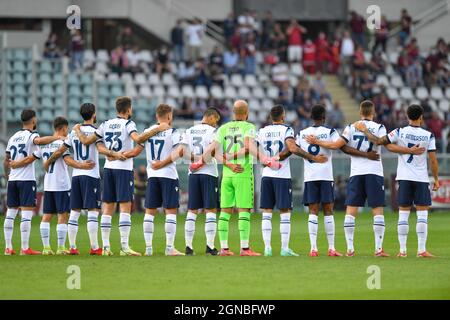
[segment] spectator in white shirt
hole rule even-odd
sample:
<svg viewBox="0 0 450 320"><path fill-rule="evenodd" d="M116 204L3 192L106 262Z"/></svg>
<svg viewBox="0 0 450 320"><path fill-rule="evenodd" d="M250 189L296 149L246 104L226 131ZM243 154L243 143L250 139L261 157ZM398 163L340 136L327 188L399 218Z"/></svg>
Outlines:
<svg viewBox="0 0 450 320"><path fill-rule="evenodd" d="M188 56L190 60L194 61L201 57L200 56L201 47L203 43L204 29L200 19L196 18L187 26L186 31L187 38Z"/></svg>

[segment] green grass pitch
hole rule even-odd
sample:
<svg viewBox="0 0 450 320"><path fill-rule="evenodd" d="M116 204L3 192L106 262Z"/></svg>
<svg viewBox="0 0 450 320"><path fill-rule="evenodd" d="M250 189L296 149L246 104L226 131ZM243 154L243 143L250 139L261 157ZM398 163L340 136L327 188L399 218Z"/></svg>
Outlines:
<svg viewBox="0 0 450 320"><path fill-rule="evenodd" d="M389 258L376 258L372 256L374 247L371 215L367 213L361 214L356 221L355 245L357 256L350 258L331 258L326 256L326 237L324 233L322 216L319 221L319 252L321 256L317 258L308 258L309 242L307 230L307 214L293 214L291 241L291 246L301 257L279 257L279 215L273 215L273 239L274 257L217 257L205 256L204 215L197 219L195 243L196 257L164 257L163 252L165 243L164 220L161 214L155 220L154 257L119 257L119 247L118 216L114 217L111 238L112 248L116 255L112 257L92 257L87 255L88 241L85 217L80 218L78 245L83 255L78 256L0 256L0 299L450 299L450 215L443 213L430 214L428 250L439 257L435 259L416 259L415 213L410 217L410 235L408 241L409 256L403 260L395 257L398 250L396 226L396 214L386 213L386 223L385 250L393 256ZM145 247L142 231L142 215L134 215L130 242L133 249L143 252ZM67 268L71 265L78 265L81 271L81 290L70 290L66 288ZM263 245L260 227L261 215L255 214L252 220L251 245L256 250L262 253ZM372 265L379 266L381 273L381 289L367 289L368 276L367 268ZM342 252L346 251L343 229L343 213L337 213L336 218L336 248ZM230 227L230 247L237 253L239 243L237 224L237 217L233 215ZM30 245L37 250L42 248L39 232L39 218L34 217ZM178 231L175 247L184 251L184 214L178 217ZM19 249L20 232L17 218L14 233L15 250ZM55 218L53 219L51 245L56 249ZM5 247L1 236L0 247Z"/></svg>

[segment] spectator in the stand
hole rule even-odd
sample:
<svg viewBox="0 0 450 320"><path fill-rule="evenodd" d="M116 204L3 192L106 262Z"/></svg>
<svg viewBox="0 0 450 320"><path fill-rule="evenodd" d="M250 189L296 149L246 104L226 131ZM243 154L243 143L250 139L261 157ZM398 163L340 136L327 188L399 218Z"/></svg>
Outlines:
<svg viewBox="0 0 450 320"><path fill-rule="evenodd" d="M355 43L356 44L362 46L364 49L366 46L365 36L364 33L365 19L355 11L351 11L350 14L350 19L349 23L352 34L352 38Z"/></svg>
<svg viewBox="0 0 450 320"><path fill-rule="evenodd" d="M210 76L209 71L206 66L204 61L202 59L198 59L196 63L196 74L195 85L198 86L205 86L209 89L212 83L211 77Z"/></svg>
<svg viewBox="0 0 450 320"><path fill-rule="evenodd" d="M254 41L258 48L259 46L260 48L261 32L261 23L259 20L258 13L256 10L252 10L250 11L250 15L252 18L251 23L252 28L252 32L254 36Z"/></svg>
<svg viewBox="0 0 450 320"><path fill-rule="evenodd" d="M399 33L399 43L402 47L405 45L411 33L412 19L407 10L402 8L401 12L400 23L400 27L401 29Z"/></svg>
<svg viewBox="0 0 450 320"><path fill-rule="evenodd" d="M335 40L331 48L330 67L330 71L332 74L336 74L337 73L340 66L340 44L338 40Z"/></svg>
<svg viewBox="0 0 450 320"><path fill-rule="evenodd" d="M56 33L50 33L45 43L44 48L44 52L43 54L44 58L51 59L59 58L61 56L61 52L58 46L57 45L57 37Z"/></svg>
<svg viewBox="0 0 450 320"><path fill-rule="evenodd" d="M447 135L447 140L446 153L450 153L450 130Z"/></svg>
<svg viewBox="0 0 450 320"><path fill-rule="evenodd" d="M314 74L316 70L316 47L314 43L309 39L307 39L303 48L303 67L306 72L310 74Z"/></svg>
<svg viewBox="0 0 450 320"><path fill-rule="evenodd" d="M117 46L111 53L111 60L110 62L111 70L116 73L120 74L127 71L129 67L129 63L127 55L123 47L121 46Z"/></svg>
<svg viewBox="0 0 450 320"><path fill-rule="evenodd" d="M301 61L302 57L302 44L303 46L302 34L307 32L306 28L300 25L296 19L292 18L288 27L287 28L286 33L288 41L288 61L291 62L297 61Z"/></svg>
<svg viewBox="0 0 450 320"><path fill-rule="evenodd" d="M313 101L309 90L307 90L303 92L303 94L300 103L297 108L297 115L300 121L302 129L303 128L308 127L310 124L310 118L311 110L313 105Z"/></svg>
<svg viewBox="0 0 450 320"><path fill-rule="evenodd" d="M436 141L436 145L438 150L442 150L442 132L446 125L445 121L441 119L438 113L436 112L432 112L431 117L431 118L426 121L426 124L429 130L435 135Z"/></svg>
<svg viewBox="0 0 450 320"><path fill-rule="evenodd" d="M375 86L375 82L372 76L366 68L362 73L362 75L359 82L359 91L361 95L363 100L370 100L372 97L373 93L373 89Z"/></svg>
<svg viewBox="0 0 450 320"><path fill-rule="evenodd" d="M124 49L125 50L131 49L134 45L134 42L132 29L130 26L126 26L122 31L119 38L119 45L121 45Z"/></svg>
<svg viewBox="0 0 450 320"><path fill-rule="evenodd" d="M189 24L187 28L186 27L187 40L188 58L194 61L200 58L202 44L203 44L204 31L202 23L200 19L194 18Z"/></svg>
<svg viewBox="0 0 450 320"><path fill-rule="evenodd" d="M436 84L436 78L435 71L433 68L432 62L431 61L427 59L424 64L422 69L423 81L424 85L428 88L430 88Z"/></svg>
<svg viewBox="0 0 450 320"><path fill-rule="evenodd" d="M317 38L315 43L316 47L316 60L317 70L323 73L327 73L329 69L328 64L330 60L330 50L328 41L324 32L320 32Z"/></svg>
<svg viewBox="0 0 450 320"><path fill-rule="evenodd" d="M425 99L421 101L420 100L420 105L421 105L424 111L424 113L423 117L425 121L431 119L432 114L433 110L432 108L426 99Z"/></svg>
<svg viewBox="0 0 450 320"><path fill-rule="evenodd" d="M178 19L176 23L175 27L172 28L171 33L171 40L173 48L173 59L177 62L184 61L184 30L182 26L182 20Z"/></svg>
<svg viewBox="0 0 450 320"><path fill-rule="evenodd" d="M227 122L230 120L230 116L231 112L229 107L227 105L225 100L223 100L213 99L214 103L211 105L214 107L220 112L221 118L220 123L222 124Z"/></svg>
<svg viewBox="0 0 450 320"><path fill-rule="evenodd" d="M160 77L163 73L170 72L169 56L169 52L167 46L165 46L165 45L161 47L156 56L155 63L155 71Z"/></svg>
<svg viewBox="0 0 450 320"><path fill-rule="evenodd" d="M272 75L272 81L273 81L275 85L280 86L284 83L289 81L289 69L287 65L282 63L281 63L274 66L271 71Z"/></svg>
<svg viewBox="0 0 450 320"><path fill-rule="evenodd" d="M347 65L348 65L354 54L355 45L348 31L345 31L341 42L341 49L340 53L342 58L342 62Z"/></svg>
<svg viewBox="0 0 450 320"><path fill-rule="evenodd" d="M383 55L381 51L376 51L374 54L373 52L370 63L370 68L373 73L378 74L384 74L387 64L385 60L383 59Z"/></svg>
<svg viewBox="0 0 450 320"><path fill-rule="evenodd" d="M126 52L129 64L129 71L134 74L134 73L138 73L143 71L141 66L140 65L140 54L139 47L136 45L132 47L134 48Z"/></svg>
<svg viewBox="0 0 450 320"><path fill-rule="evenodd" d="M322 96L323 96L327 99L331 100L331 96L330 94L326 89L326 87L321 71L317 72L312 84L312 89L314 92L313 94L315 99L317 100Z"/></svg>
<svg viewBox="0 0 450 320"><path fill-rule="evenodd" d="M245 74L255 74L256 72L256 51L255 38L254 34L250 33L251 34L248 34L246 43L244 47L241 52L241 55L243 59L244 63L244 70Z"/></svg>
<svg viewBox="0 0 450 320"><path fill-rule="evenodd" d="M232 48L239 50L240 50L242 43L243 43L241 35L238 29L236 29L230 40L230 44Z"/></svg>
<svg viewBox="0 0 450 320"><path fill-rule="evenodd" d="M176 109L176 116L187 120L194 119L194 112L192 106L193 103L192 98L186 97L185 97L179 109Z"/></svg>
<svg viewBox="0 0 450 320"><path fill-rule="evenodd" d="M402 50L399 55L397 62L397 70L398 72L401 76L404 81L405 81L406 77L406 71L410 63L409 57L408 56L405 50Z"/></svg>
<svg viewBox="0 0 450 320"><path fill-rule="evenodd" d="M421 63L419 59L414 59L412 63L407 67L406 72L406 83L409 87L413 88L417 88L417 87L422 85L423 83L422 71L422 67Z"/></svg>
<svg viewBox="0 0 450 320"><path fill-rule="evenodd" d="M76 70L84 68L83 67L84 46L84 42L81 31L79 30L74 30L72 34L70 46L71 56L71 69L72 71Z"/></svg>
<svg viewBox="0 0 450 320"><path fill-rule="evenodd" d="M412 38L411 40L406 47L406 51L410 62L411 61L412 61L418 58L419 58L419 49L416 38Z"/></svg>
<svg viewBox="0 0 450 320"><path fill-rule="evenodd" d="M386 46L389 32L389 28L386 16L382 14L380 24L380 28L375 30L375 42L372 48L372 54L374 54L381 49L382 52L386 52Z"/></svg>
<svg viewBox="0 0 450 320"><path fill-rule="evenodd" d="M236 28L236 20L234 14L233 12L229 13L223 23L223 31L224 35L227 45L230 45L230 41L232 36L234 35Z"/></svg>
<svg viewBox="0 0 450 320"><path fill-rule="evenodd" d="M238 52L237 48L232 47L231 50L229 50L225 51L223 59L224 69L225 73L228 75L232 73L235 73L239 71L239 66L240 56Z"/></svg>
<svg viewBox="0 0 450 320"><path fill-rule="evenodd" d="M374 97L373 101L375 105L375 109L377 117L378 122L380 122L384 124L388 129L393 127L394 125L395 127L395 122L392 116L392 110L393 102L388 99L387 95L383 92Z"/></svg>
<svg viewBox="0 0 450 320"><path fill-rule="evenodd" d="M286 37L279 23L274 24L274 30L270 37L270 43L271 43L270 47L276 50L280 62L287 62L287 42Z"/></svg>
<svg viewBox="0 0 450 320"><path fill-rule="evenodd" d="M144 203L145 196L147 177L146 165L140 165L138 169L134 171L134 202L133 206L134 212L143 212L144 210L143 201Z"/></svg>
<svg viewBox="0 0 450 320"><path fill-rule="evenodd" d="M273 33L275 22L271 11L266 11L265 16L262 21L262 29L261 42L261 46L262 50L267 50L270 46L270 35Z"/></svg>
<svg viewBox="0 0 450 320"><path fill-rule="evenodd" d="M223 86L224 64L224 56L220 48L221 47L216 46L211 54L209 58L209 68L212 82L221 86Z"/></svg>
<svg viewBox="0 0 450 320"><path fill-rule="evenodd" d="M178 80L181 86L182 85L188 84L192 85L194 84L196 77L196 71L194 63L190 60L188 60L184 63L181 63L178 70Z"/></svg>
<svg viewBox="0 0 450 320"><path fill-rule="evenodd" d="M366 67L366 62L365 58L364 51L363 47L358 45L354 53L353 58L352 64L353 68L356 72L359 72L365 69Z"/></svg>
<svg viewBox="0 0 450 320"><path fill-rule="evenodd" d="M450 84L450 68L449 68L446 60L443 59L438 61L438 67L436 71L436 84L439 86L444 87L448 87Z"/></svg>
<svg viewBox="0 0 450 320"><path fill-rule="evenodd" d="M344 115L340 107L340 103L337 101L335 101L332 110L331 110L327 112L327 125L331 127L331 128L335 128L339 129L344 127L344 122L345 120Z"/></svg>
<svg viewBox="0 0 450 320"><path fill-rule="evenodd" d="M276 103L282 105L286 106L289 109L291 109L291 105L293 101L293 90L290 86L289 82L284 82L281 86L279 92L279 96Z"/></svg>
<svg viewBox="0 0 450 320"><path fill-rule="evenodd" d="M237 20L238 22L239 31L241 35L245 40L249 34L253 32L254 23L254 19L249 9L245 9L243 13L239 16Z"/></svg>

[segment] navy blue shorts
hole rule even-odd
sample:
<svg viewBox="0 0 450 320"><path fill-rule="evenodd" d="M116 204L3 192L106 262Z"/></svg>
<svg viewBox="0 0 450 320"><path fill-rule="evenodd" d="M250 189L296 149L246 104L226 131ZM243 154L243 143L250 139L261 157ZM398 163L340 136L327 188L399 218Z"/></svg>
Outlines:
<svg viewBox="0 0 450 320"><path fill-rule="evenodd" d="M325 181L319 180L317 181L309 181L304 183L303 202L304 206L305 205L320 203L334 203L334 181Z"/></svg>
<svg viewBox="0 0 450 320"><path fill-rule="evenodd" d="M101 209L101 196L100 179L95 178L88 176L76 176L72 178L72 187L70 201L70 205L71 209Z"/></svg>
<svg viewBox="0 0 450 320"><path fill-rule="evenodd" d="M68 213L70 210L70 191L44 191L43 208L43 214Z"/></svg>
<svg viewBox="0 0 450 320"><path fill-rule="evenodd" d="M398 202L399 206L410 206L414 205L425 206L429 206L432 204L431 195L429 187L429 183L404 180L398 180L399 187L398 192Z"/></svg>
<svg viewBox="0 0 450 320"><path fill-rule="evenodd" d="M148 179L147 184L145 199L145 208L150 209L160 208L171 209L179 207L179 183L178 179L174 179L157 177L152 177Z"/></svg>
<svg viewBox="0 0 450 320"><path fill-rule="evenodd" d="M265 209L292 209L293 205L292 200L292 180L290 179L283 178L263 177L261 181L261 189L260 208Z"/></svg>
<svg viewBox="0 0 450 320"><path fill-rule="evenodd" d="M103 176L103 196L102 198L103 202L111 203L118 202L128 202L133 200L134 188L134 176L133 171L117 169L109 169L105 168Z"/></svg>
<svg viewBox="0 0 450 320"><path fill-rule="evenodd" d="M28 207L36 207L36 181L9 181L7 185L7 208Z"/></svg>
<svg viewBox="0 0 450 320"><path fill-rule="evenodd" d="M213 209L220 208L219 197L218 178L210 175L204 174L189 174L188 199L188 210L209 209Z"/></svg>
<svg viewBox="0 0 450 320"><path fill-rule="evenodd" d="M369 207L373 208L385 206L385 199L384 178L377 175L369 174L367 175L359 175L351 177L350 178L347 185L346 195L346 199L345 204L349 206L364 207L366 200Z"/></svg>

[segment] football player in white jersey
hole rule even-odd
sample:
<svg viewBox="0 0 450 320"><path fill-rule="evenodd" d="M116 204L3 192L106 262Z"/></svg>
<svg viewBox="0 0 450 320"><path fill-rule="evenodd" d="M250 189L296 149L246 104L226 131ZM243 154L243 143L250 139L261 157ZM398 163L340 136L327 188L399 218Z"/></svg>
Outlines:
<svg viewBox="0 0 450 320"><path fill-rule="evenodd" d="M20 226L21 234L21 255L31 255L40 254L39 251L32 250L29 246L29 240L31 228L31 222L36 203L36 187L35 168L33 162L39 157L35 154L38 145L44 145L64 138L55 136L41 137L35 131L37 122L35 110L27 109L21 112L22 129L17 132L9 139L6 150L6 155L4 161L4 170L6 178L8 182L7 189L7 210L4 225L5 247L4 255L13 255L17 253L13 250L12 240L14 221L20 209L22 218Z"/></svg>
<svg viewBox="0 0 450 320"><path fill-rule="evenodd" d="M399 185L398 194L399 211L398 230L398 236L400 247L399 257L407 257L407 251L406 245L409 229L408 220L412 205L416 206L417 216L416 230L418 239L418 246L417 257L434 257L426 249L426 243L428 231L428 211L431 204L431 196L429 186L429 181L427 161L427 153L417 155L409 154L399 154L396 179ZM423 107L413 104L407 108L407 115L409 122L408 126L391 131L388 135L378 137L372 134L363 122L356 123L355 127L366 135L371 142L380 145L386 145L392 143L408 148L416 146L428 151L431 169L434 178L433 191L439 190L438 169L438 162L436 156L436 144L434 135L421 127L423 120Z"/></svg>
<svg viewBox="0 0 450 320"><path fill-rule="evenodd" d="M310 256L314 257L318 256L317 240L318 228L318 217L321 204L324 216L324 225L328 243L328 256L336 257L343 256L335 248L334 242L335 234L335 225L333 213L334 201L334 183L332 161L332 150L326 149L314 144L310 144L304 139L308 136L312 135L323 141L336 142L339 138L339 133L333 128L329 128L324 125L326 117L326 108L322 105L318 104L313 106L311 111L311 115L314 125L298 132L296 143L303 149L314 155L322 155L327 157L329 161L322 164L312 162L304 158L304 181L303 204L309 207L308 227L311 246ZM375 151L363 152L345 145L340 149L345 153L375 160L379 160L379 156Z"/></svg>
<svg viewBox="0 0 450 320"><path fill-rule="evenodd" d="M144 133L150 132L155 130L163 124L167 129L159 132L146 140L144 148L141 144L137 146L132 151L124 153L127 157L136 157L145 147L147 161L147 172L148 178L145 199L145 215L143 225L144 238L146 243L146 248L145 255L150 256L154 253L152 244L154 229L154 217L157 213L160 206L164 209L166 217L165 223L166 241L165 255L170 256L174 256L185 255L174 247L176 228L177 212L179 205L179 183L175 160L182 155L183 150L177 147L181 141L181 136L177 129L172 128L173 112L172 107L166 104L159 104L156 110L156 119L158 123L147 128ZM169 158L169 162L163 162L159 160ZM178 154L175 158L171 156L174 151Z"/></svg>
<svg viewBox="0 0 450 320"><path fill-rule="evenodd" d="M281 256L299 256L289 246L290 232L291 226L290 221L293 204L292 197L292 184L290 166L290 160L282 156L281 168L277 170L265 166L262 172L261 186L260 205L262 211L262 231L265 248L264 253L265 256L272 256L271 240L272 228L272 213L274 209L280 210ZM259 130L256 140L260 148L267 157L278 157L285 149L287 144L291 144L291 150L302 157L306 157L310 161L314 161L323 162L327 161L326 157L313 155L297 148L292 149L294 138L294 133L293 129L284 123L285 111L282 105L275 105L270 112L272 123Z"/></svg>
<svg viewBox="0 0 450 320"><path fill-rule="evenodd" d="M388 257L389 255L385 253L382 246L384 237L385 227L383 211L385 204L385 196L383 166L381 161L355 156L351 156L351 171L346 193L346 214L344 224L345 236L347 244L347 256L351 257L355 255L354 242L355 218L358 212L358 207L364 207L367 199L368 206L372 208L373 216L373 228L375 236L375 256L380 257ZM339 149L346 145L365 152L375 151L380 155L380 147L376 146L365 137L363 133L356 129L353 125L349 125L344 130L340 138L334 142L323 141L312 135L305 138L308 143L331 149ZM384 126L373 121L375 114L374 104L370 101L366 100L360 103L360 115L369 130L378 137L386 135L386 130ZM386 146L390 151L398 153L405 153L424 152L414 147L411 149L391 144Z"/></svg>
<svg viewBox="0 0 450 320"><path fill-rule="evenodd" d="M218 173L217 162L214 157L210 162L196 171L189 171L188 206L188 211L185 223L185 229L186 255L194 255L193 245L193 241L195 230L195 222L200 209L206 214L205 223L205 231L207 243L205 253L208 255L217 255L218 251L214 245L217 224L216 217L217 209L219 206ZM201 123L195 125L187 129L181 142L185 149L183 153L187 156L198 157L202 155L204 151L213 140L220 118L220 113L214 108L208 108L204 114Z"/></svg>
<svg viewBox="0 0 450 320"><path fill-rule="evenodd" d="M44 184L43 214L40 226L41 237L43 244L42 255L53 255L54 253L51 248L50 243L50 223L53 215L58 214L58 220L56 229L57 233L58 243L57 255L66 255L70 253L65 246L67 231L67 225L68 213L70 209L70 196L71 184L68 169L68 165L75 169L88 170L92 169L96 163L91 161L87 162L78 162L73 159L67 151L63 157L50 164L45 174ZM43 145L35 154L44 161L50 158L53 153L59 149L64 142L61 140L57 140L49 144ZM53 123L55 137L66 137L68 132L68 121L62 117L56 117Z"/></svg>
<svg viewBox="0 0 450 320"><path fill-rule="evenodd" d="M97 142L99 137L110 151L113 158L107 158L105 162L103 174L103 213L101 217L101 228L103 247L102 254L109 257L113 254L110 247L110 236L112 216L115 210L116 204L119 203L120 210L119 227L121 242L121 249L120 254L124 256L140 256L141 254L131 249L129 245L129 236L131 228L131 210L134 188L133 159L129 158L119 161L114 156L113 152L123 153L132 150L134 142L140 144L164 128L157 127L157 129L138 135L135 123L131 119L132 111L131 98L123 96L116 99L116 104L117 118L108 120L101 124L94 134L87 136L82 132L79 125L73 128L82 144L87 145Z"/></svg>
<svg viewBox="0 0 450 320"><path fill-rule="evenodd" d="M94 167L88 170L84 169L74 169L72 173L72 186L70 198L70 212L68 224L69 254L74 255L80 255L76 245L76 240L78 229L78 222L82 209L88 210L87 221L87 228L91 246L90 251L90 255L102 255L102 249L98 244L98 216L101 206L101 192L99 168L99 153L103 154L110 157L124 160L127 158L120 153L115 152L106 148L101 139L98 139L95 144L87 145L83 145L76 134L75 130L72 130L61 146L44 164L45 171L48 171L49 166L71 148L74 158L78 161L94 163ZM95 133L96 114L95 107L92 103L83 103L80 108L80 114L85 122L79 128L84 135L91 135Z"/></svg>

